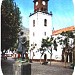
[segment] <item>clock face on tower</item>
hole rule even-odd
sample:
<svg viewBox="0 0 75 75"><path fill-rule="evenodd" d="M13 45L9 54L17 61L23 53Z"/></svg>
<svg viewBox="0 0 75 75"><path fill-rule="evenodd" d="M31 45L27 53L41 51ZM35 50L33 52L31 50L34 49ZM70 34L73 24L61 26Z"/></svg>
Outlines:
<svg viewBox="0 0 75 75"><path fill-rule="evenodd" d="M45 1L42 1L42 4L45 5L46 4Z"/></svg>
<svg viewBox="0 0 75 75"><path fill-rule="evenodd" d="M36 7L38 4L38 2L36 2Z"/></svg>

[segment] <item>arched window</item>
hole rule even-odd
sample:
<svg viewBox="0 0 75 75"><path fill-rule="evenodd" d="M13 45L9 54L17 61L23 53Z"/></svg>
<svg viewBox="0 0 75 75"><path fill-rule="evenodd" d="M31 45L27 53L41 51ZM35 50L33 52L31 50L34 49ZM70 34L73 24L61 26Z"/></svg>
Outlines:
<svg viewBox="0 0 75 75"><path fill-rule="evenodd" d="M33 20L33 27L35 27L35 20Z"/></svg>
<svg viewBox="0 0 75 75"><path fill-rule="evenodd" d="M44 36L46 36L46 32L44 32Z"/></svg>
<svg viewBox="0 0 75 75"><path fill-rule="evenodd" d="M35 33L33 31L33 36L35 36Z"/></svg>
<svg viewBox="0 0 75 75"><path fill-rule="evenodd" d="M44 26L47 26L47 19L44 19Z"/></svg>

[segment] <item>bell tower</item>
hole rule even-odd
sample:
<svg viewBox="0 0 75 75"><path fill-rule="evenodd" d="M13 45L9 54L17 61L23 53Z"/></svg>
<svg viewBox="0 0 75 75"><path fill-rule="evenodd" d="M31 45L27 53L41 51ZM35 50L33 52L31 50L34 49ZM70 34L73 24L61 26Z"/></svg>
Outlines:
<svg viewBox="0 0 75 75"><path fill-rule="evenodd" d="M52 34L52 12L49 13L48 10L48 1L50 0L33 0L34 6L34 12L32 13L30 13L29 20L29 31L30 29L29 37L30 43L29 41L30 49L31 50L33 50L29 52L31 52L30 55L30 59L40 59L40 55L38 54L41 54L37 51L40 47L41 48L42 39L44 38L44 39L51 36Z"/></svg>
<svg viewBox="0 0 75 75"><path fill-rule="evenodd" d="M34 12L40 11L47 12L48 12L48 1L50 0L36 0L32 1L34 2Z"/></svg>

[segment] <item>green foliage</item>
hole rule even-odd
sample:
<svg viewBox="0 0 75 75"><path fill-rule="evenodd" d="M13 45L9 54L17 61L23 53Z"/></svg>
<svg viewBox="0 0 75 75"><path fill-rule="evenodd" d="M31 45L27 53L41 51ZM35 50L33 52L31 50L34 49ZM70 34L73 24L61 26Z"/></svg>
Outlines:
<svg viewBox="0 0 75 75"><path fill-rule="evenodd" d="M65 65L66 67L66 63L67 55L71 52L72 53L73 51L73 57L74 59L74 54L73 49L69 44L69 38L74 39L75 38L74 35L75 32L73 31L69 31L65 32L62 32L61 35L65 37L64 39L60 38L59 41L60 44L66 46L62 48L64 49L63 50L65 57L64 56L65 60L64 58ZM75 43L74 44L75 40L72 44L71 42L71 45L74 45ZM74 61L73 62L74 64Z"/></svg>
<svg viewBox="0 0 75 75"><path fill-rule="evenodd" d="M62 36L66 36L70 38L74 38L73 32L71 31L65 31L67 32L62 32L61 34Z"/></svg>
<svg viewBox="0 0 75 75"><path fill-rule="evenodd" d="M63 39L59 37L58 38L60 45L65 45L65 47L68 47L69 45L69 38L70 38L74 39L74 35L72 31L65 31L67 32L63 32L60 34L66 38Z"/></svg>
<svg viewBox="0 0 75 75"><path fill-rule="evenodd" d="M47 48L52 46L53 45L54 46L54 50L58 51L57 50L57 46L58 46L56 42L56 40L54 40L54 39L51 35L51 38L47 37L46 39L42 39L42 44L41 45L42 49L46 47Z"/></svg>
<svg viewBox="0 0 75 75"><path fill-rule="evenodd" d="M12 2L15 0L4 0L2 1L1 10L1 49L4 50L2 49L7 49L11 47L13 47L16 42L18 35L19 30L20 31L21 22L21 18L19 8L17 7L15 2Z"/></svg>

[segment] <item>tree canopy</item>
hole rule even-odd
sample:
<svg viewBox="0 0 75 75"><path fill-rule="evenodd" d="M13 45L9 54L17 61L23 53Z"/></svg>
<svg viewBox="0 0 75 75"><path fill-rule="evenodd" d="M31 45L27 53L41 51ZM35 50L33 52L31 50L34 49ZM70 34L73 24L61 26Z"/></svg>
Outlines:
<svg viewBox="0 0 75 75"><path fill-rule="evenodd" d="M57 46L58 46L56 42L56 38L55 40L51 35L50 39L48 36L46 39L42 39L42 41L40 51L44 51L40 54L42 54L41 57L43 55L45 51L48 51L51 55L52 53L52 46L54 46L54 50L58 51L57 50Z"/></svg>
<svg viewBox="0 0 75 75"><path fill-rule="evenodd" d="M69 46L69 43L70 39L69 41L70 38L74 39L74 33L71 31L65 31L67 32L63 32L59 35L61 35L65 38L64 39L61 37L62 38L58 37L57 37L59 40L60 45L64 45L65 47ZM71 43L73 44L72 41Z"/></svg>
<svg viewBox="0 0 75 75"><path fill-rule="evenodd" d="M19 9L19 8L14 1L15 0L4 0L2 1L1 10L1 49L4 50L2 49L7 49L14 46L14 45L16 41L18 36L18 32L20 31L21 22L21 18L22 19L20 15L21 13Z"/></svg>
<svg viewBox="0 0 75 75"><path fill-rule="evenodd" d="M56 39L54 39L51 35L50 39L48 36L46 39L42 39L42 43L41 46L42 48L46 47L47 48L52 46L53 45L54 46L54 50L58 51L57 50L57 46Z"/></svg>

